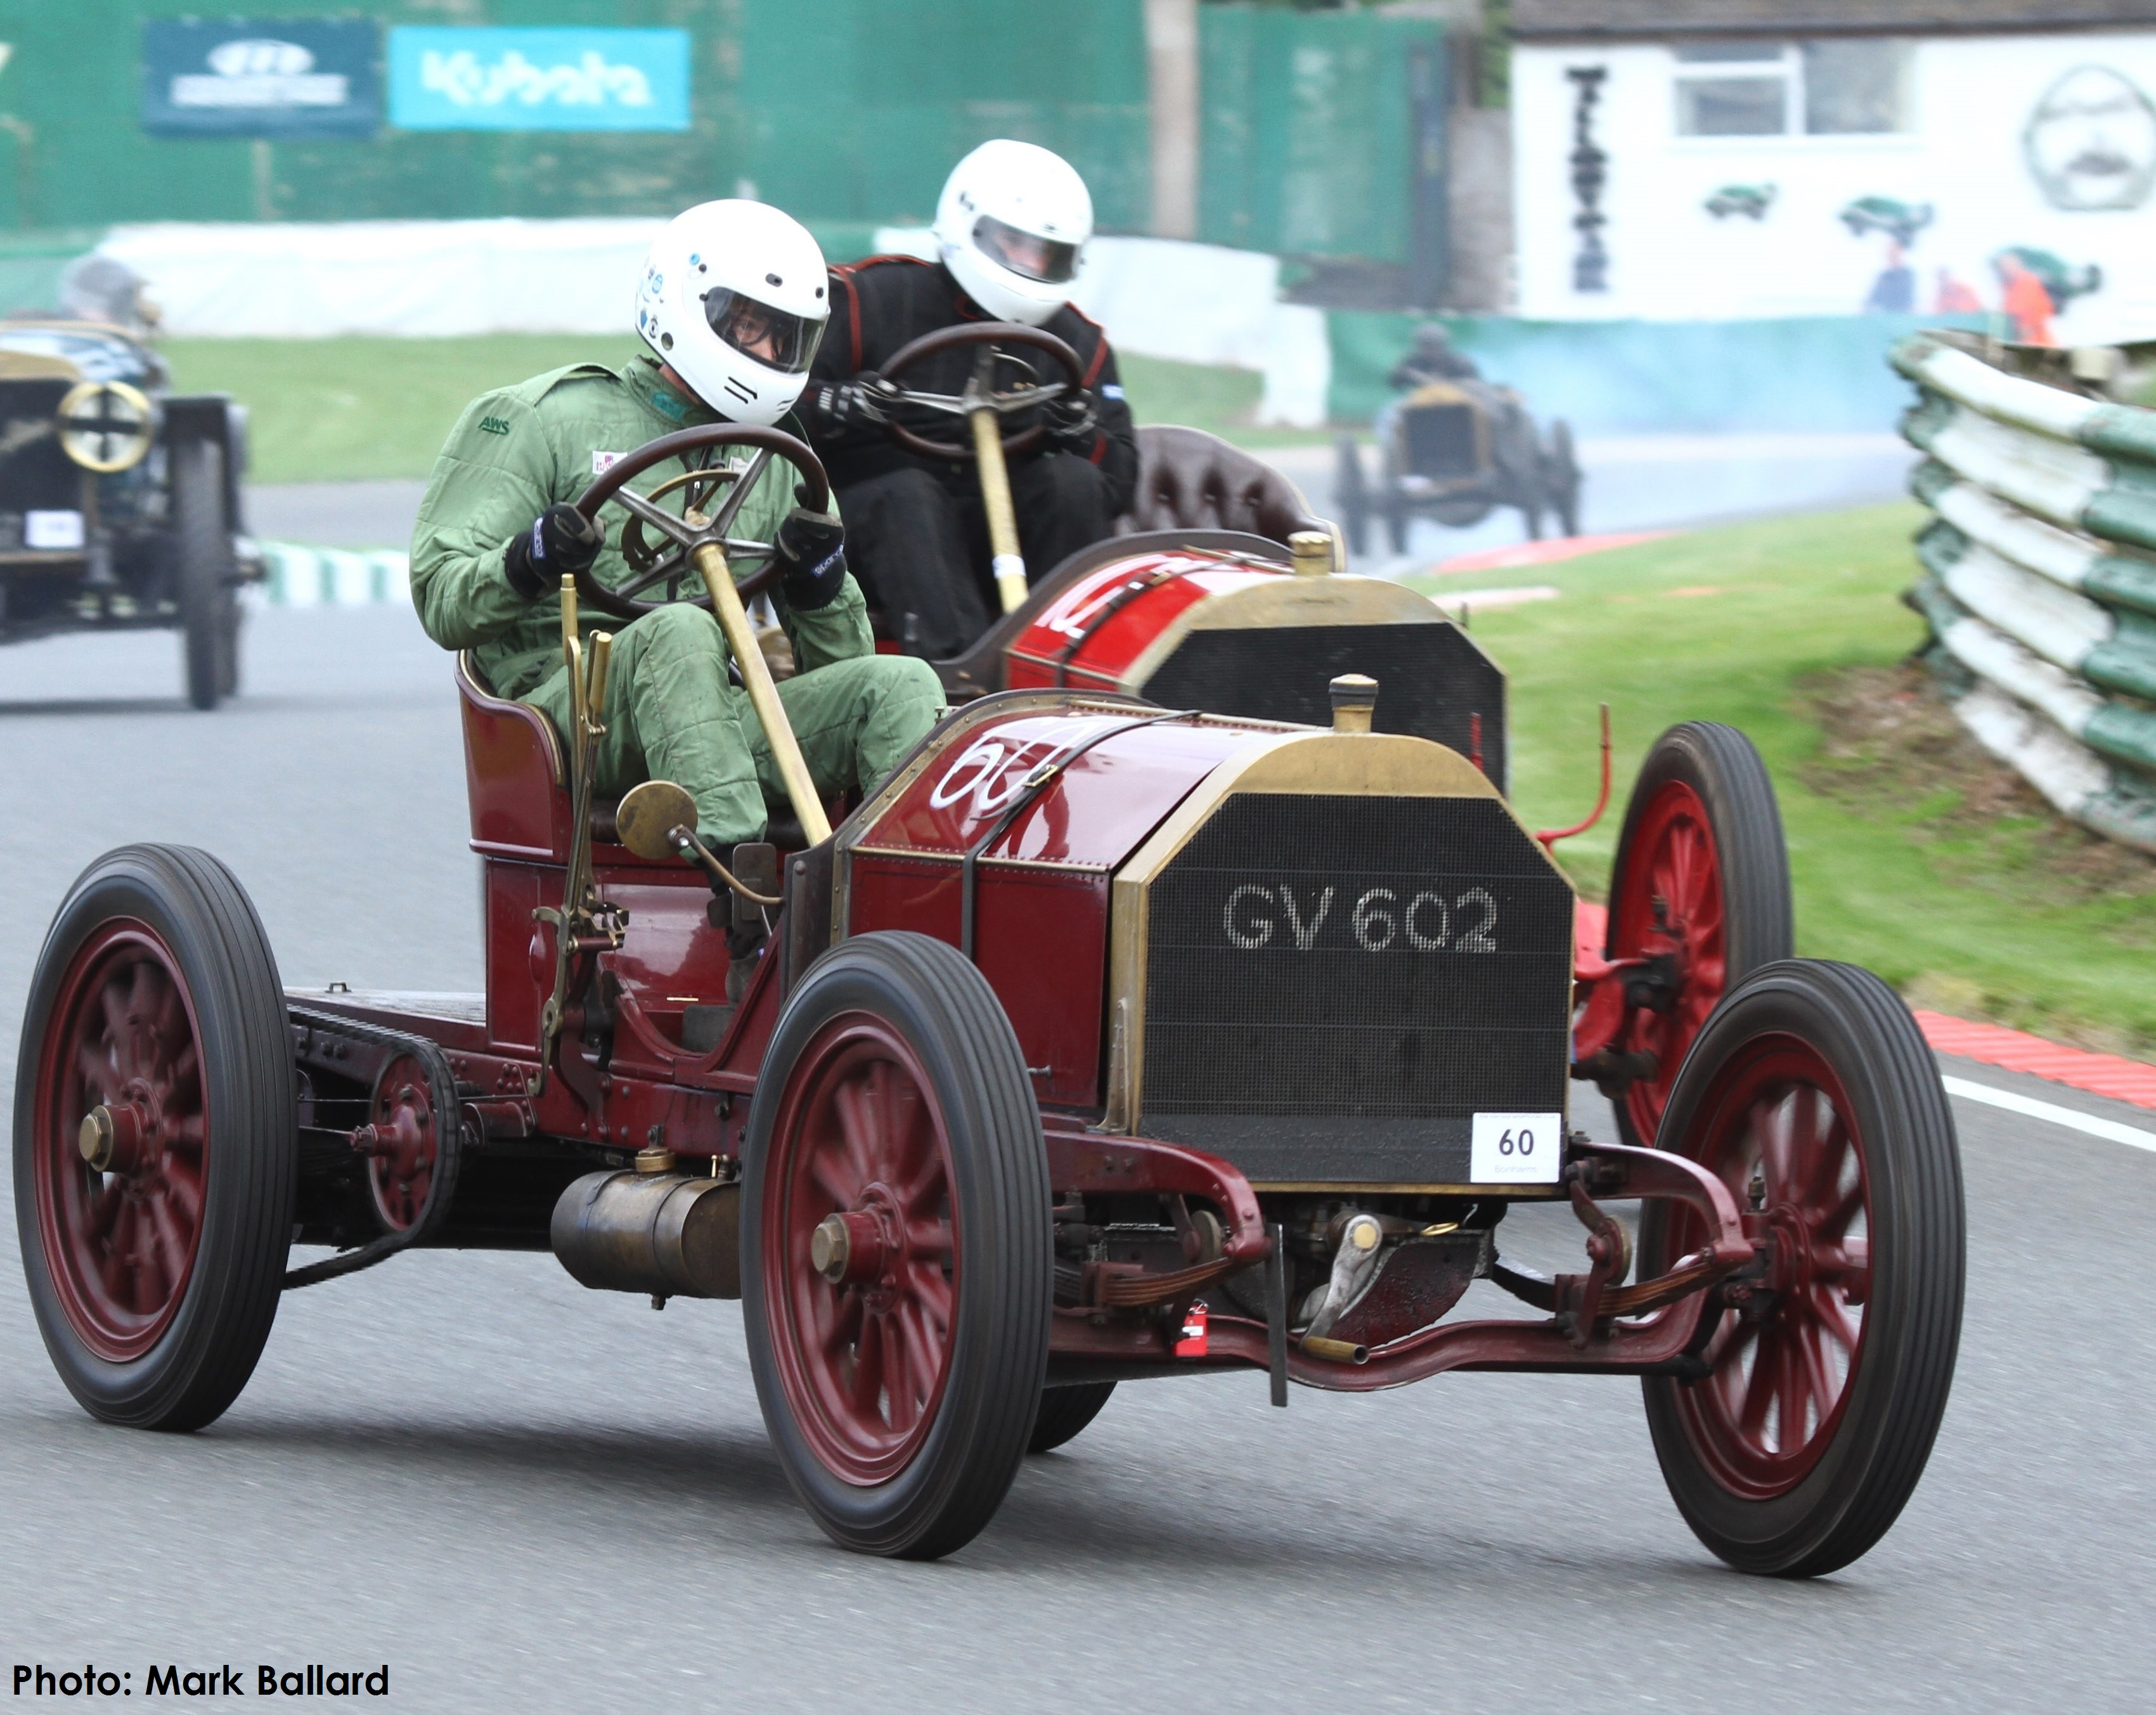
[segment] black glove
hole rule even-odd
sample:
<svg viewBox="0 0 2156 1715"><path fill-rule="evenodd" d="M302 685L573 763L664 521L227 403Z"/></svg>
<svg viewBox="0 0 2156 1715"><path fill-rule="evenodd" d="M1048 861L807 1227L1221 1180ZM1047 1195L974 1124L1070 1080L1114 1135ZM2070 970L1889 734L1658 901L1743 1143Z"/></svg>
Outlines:
<svg viewBox="0 0 2156 1715"><path fill-rule="evenodd" d="M510 585L528 599L536 600L558 591L561 576L580 574L591 567L604 542L603 531L567 502L556 502L506 545L504 571Z"/></svg>
<svg viewBox="0 0 2156 1715"><path fill-rule="evenodd" d="M1097 433L1097 419L1091 392L1081 390L1057 396L1043 405L1043 418L1050 439L1060 447L1073 450L1089 449Z"/></svg>
<svg viewBox="0 0 2156 1715"><path fill-rule="evenodd" d="M855 428L880 426L887 421L890 384L871 369L862 372L850 381L824 384L815 389L811 400L812 412L829 434Z"/></svg>
<svg viewBox="0 0 2156 1715"><path fill-rule="evenodd" d="M796 612L812 612L829 605L841 592L846 576L843 526L837 516L797 505L778 527L774 547L774 561L778 569L779 587L788 605ZM806 487L796 488L797 502L805 498Z"/></svg>

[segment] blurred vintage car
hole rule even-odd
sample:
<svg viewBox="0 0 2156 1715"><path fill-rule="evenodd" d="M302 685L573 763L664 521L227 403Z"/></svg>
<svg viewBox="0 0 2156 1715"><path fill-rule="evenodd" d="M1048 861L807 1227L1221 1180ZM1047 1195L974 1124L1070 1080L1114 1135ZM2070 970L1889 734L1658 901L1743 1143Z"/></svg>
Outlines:
<svg viewBox="0 0 2156 1715"><path fill-rule="evenodd" d="M1518 508L1530 538L1542 537L1545 515L1554 518L1563 536L1578 534L1581 477L1568 424L1554 418L1540 433L1517 392L1473 377L1427 381L1385 407L1376 418L1378 476L1372 481L1353 434L1338 439L1335 498L1354 554L1369 552L1372 517L1383 519L1394 553L1405 552L1410 520L1422 514L1448 527L1471 527L1499 506Z"/></svg>
<svg viewBox="0 0 2156 1715"><path fill-rule="evenodd" d="M241 585L264 574L260 557L242 530L239 481L245 467L245 412L224 394L172 394L165 363L151 347L131 288L104 321L68 313L23 314L0 320L0 644L76 630L167 629L182 632L185 693L194 707L208 710L237 689Z"/></svg>

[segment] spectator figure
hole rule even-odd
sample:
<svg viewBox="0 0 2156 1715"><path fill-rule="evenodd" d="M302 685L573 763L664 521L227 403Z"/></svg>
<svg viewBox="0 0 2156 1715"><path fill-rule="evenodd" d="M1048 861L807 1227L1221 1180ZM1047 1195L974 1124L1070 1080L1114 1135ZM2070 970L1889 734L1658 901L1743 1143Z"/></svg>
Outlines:
<svg viewBox="0 0 2156 1715"><path fill-rule="evenodd" d="M1865 313L1909 314L1914 311L1915 275L1907 259L1904 244L1898 238L1890 237L1887 241L1887 264L1875 280L1863 306Z"/></svg>
<svg viewBox="0 0 2156 1715"><path fill-rule="evenodd" d="M1434 382L1479 379L1481 373L1474 361L1453 348L1448 328L1435 321L1424 323L1416 329L1410 352L1394 367L1389 377L1389 385L1396 391L1410 391Z"/></svg>
<svg viewBox="0 0 2156 1715"><path fill-rule="evenodd" d="M1936 288L1933 313L1942 315L1979 314L1982 312L1983 306L1974 289L1953 275L1949 270L1941 267L1936 272Z"/></svg>
<svg viewBox="0 0 2156 1715"><path fill-rule="evenodd" d="M2051 347L2058 343L2051 323L2056 307L2044 281L2011 250L2001 253L1993 259L2004 293L2002 307L2011 322L2015 338L2023 343Z"/></svg>

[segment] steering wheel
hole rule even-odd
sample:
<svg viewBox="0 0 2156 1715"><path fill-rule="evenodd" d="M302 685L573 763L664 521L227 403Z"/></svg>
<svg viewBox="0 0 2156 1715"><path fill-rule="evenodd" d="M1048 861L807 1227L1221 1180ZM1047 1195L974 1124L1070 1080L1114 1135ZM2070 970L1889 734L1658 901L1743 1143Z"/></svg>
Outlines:
<svg viewBox="0 0 2156 1715"><path fill-rule="evenodd" d="M768 585L776 570L775 544L728 535L741 507L775 456L791 465L806 485L802 503L813 511L829 510L829 481L816 454L801 439L774 428L717 423L685 429L654 439L615 461L575 502L576 510L589 521L609 502L628 512L617 543L631 572L619 585L608 586L588 567L577 574L577 588L583 601L616 617L632 620L670 603L684 603L709 609L711 600L691 562L693 551L709 543L722 547L734 584L746 603ZM624 485L659 465L706 449L743 444L757 449L741 471L718 469L688 470L642 496ZM683 516L676 516L655 503L675 490L685 490ZM721 488L728 491L707 518L701 509ZM659 600L639 599L642 592L664 583L667 593ZM644 537L648 524L665 540L654 545Z"/></svg>
<svg viewBox="0 0 2156 1715"><path fill-rule="evenodd" d="M905 345L880 367L886 385L875 396L887 406L907 406L963 418L985 407L1004 417L1035 407L1065 393L1083 391L1083 370L1076 353L1065 341L1045 330L1016 323L960 323L933 331ZM983 347L964 393L957 396L916 391L897 385L897 377L926 361L948 351L969 347ZM901 446L921 456L949 460L973 460L977 454L971 443L934 441L922 435L891 417L886 424L890 437ZM1001 347L1028 347L1052 360L1064 372L1064 381L1042 381L1038 368ZM1038 444L1046 433L1045 425L1039 424L1002 439L1005 454L1024 452ZM1028 383L1008 393L993 391L994 371L998 360L1022 370Z"/></svg>

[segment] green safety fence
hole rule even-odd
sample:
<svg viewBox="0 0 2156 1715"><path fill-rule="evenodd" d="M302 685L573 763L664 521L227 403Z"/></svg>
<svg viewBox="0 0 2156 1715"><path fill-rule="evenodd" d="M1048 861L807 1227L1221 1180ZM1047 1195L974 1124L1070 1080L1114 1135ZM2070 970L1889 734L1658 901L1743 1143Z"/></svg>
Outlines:
<svg viewBox="0 0 2156 1715"><path fill-rule="evenodd" d="M2113 839L2156 851L2156 412L2095 396L2102 373L2053 372L2056 357L1941 331L1904 337L1892 351L1892 367L1921 391L1902 421L1905 437L1928 456L1912 480L1912 490L1933 514L1917 539L1923 574L1907 598L1932 628L1928 653L1970 731L2066 814ZM2119 352L2095 369L2125 368Z"/></svg>

